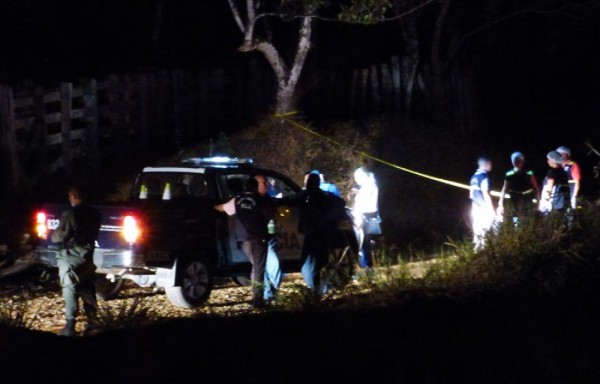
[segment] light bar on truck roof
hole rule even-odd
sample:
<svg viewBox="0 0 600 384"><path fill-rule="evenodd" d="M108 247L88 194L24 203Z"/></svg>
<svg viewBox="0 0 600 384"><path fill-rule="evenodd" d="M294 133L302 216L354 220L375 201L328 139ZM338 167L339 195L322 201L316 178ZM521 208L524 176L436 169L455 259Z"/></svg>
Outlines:
<svg viewBox="0 0 600 384"><path fill-rule="evenodd" d="M181 163L188 164L192 164L196 166L204 166L223 167L246 166L252 166L253 162L252 158L241 158L233 157L217 156L215 157L191 158L184 159Z"/></svg>

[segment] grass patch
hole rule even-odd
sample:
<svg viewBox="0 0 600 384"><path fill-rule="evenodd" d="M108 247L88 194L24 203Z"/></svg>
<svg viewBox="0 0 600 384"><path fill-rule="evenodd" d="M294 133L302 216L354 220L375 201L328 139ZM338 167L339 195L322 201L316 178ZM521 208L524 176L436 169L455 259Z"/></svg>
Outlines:
<svg viewBox="0 0 600 384"><path fill-rule="evenodd" d="M434 258L412 251L409 255L382 249L376 256L377 266L371 271L359 270L356 275L359 283L368 289L372 300L377 301L399 296L409 291L419 291L424 294L435 294L442 291L446 296L451 290L455 295L467 294L474 291L493 291L526 290L540 294L553 295L568 289L579 289L590 290L599 288L596 277L600 271L600 209L598 205L589 204L586 208L579 210L571 222L562 214L533 217L516 226L511 223L502 223L486 235L486 247L475 253L471 241L447 241Z"/></svg>
<svg viewBox="0 0 600 384"><path fill-rule="evenodd" d="M157 317L153 309L146 304L141 296L137 296L123 301L118 306L112 305L108 302L100 302L98 308L98 331L102 331L137 328L151 324L156 322Z"/></svg>
<svg viewBox="0 0 600 384"><path fill-rule="evenodd" d="M3 325L18 328L25 328L30 329L34 320L34 316L28 314L27 303L24 301L9 300L0 304L0 324Z"/></svg>

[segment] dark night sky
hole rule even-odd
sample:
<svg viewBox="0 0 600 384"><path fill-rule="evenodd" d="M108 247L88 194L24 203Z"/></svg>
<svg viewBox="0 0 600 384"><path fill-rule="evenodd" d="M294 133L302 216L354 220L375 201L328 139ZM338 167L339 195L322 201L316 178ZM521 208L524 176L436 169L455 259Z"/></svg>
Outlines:
<svg viewBox="0 0 600 384"><path fill-rule="evenodd" d="M534 14L515 17L486 29L466 42L462 53L469 55L477 82L482 116L482 128L491 142L502 142L508 152L518 148L527 153L539 148L541 156L560 143L571 146L578 157L584 157L587 150L582 141L589 139L600 148L600 119L597 106L600 101L600 36L599 9L591 9L582 20L563 15L547 16ZM151 38L154 2L115 1L87 2L66 1L60 9L49 2L30 0L3 4L0 16L0 42L3 52L0 62L0 82L17 83L27 78L50 83L80 76L100 76L106 73L129 71L151 65ZM180 0L175 7L167 0L161 37L159 66L196 65L201 60L218 62L239 57L236 47L241 37L224 1L204 1ZM388 57L398 52L400 39L391 26L357 27L328 23L319 27L317 34L319 43L313 52L323 61L358 62Z"/></svg>

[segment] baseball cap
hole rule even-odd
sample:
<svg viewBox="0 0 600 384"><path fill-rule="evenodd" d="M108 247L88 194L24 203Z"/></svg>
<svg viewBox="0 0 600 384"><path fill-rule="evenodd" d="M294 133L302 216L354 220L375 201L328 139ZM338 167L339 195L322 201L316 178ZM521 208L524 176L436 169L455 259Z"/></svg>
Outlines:
<svg viewBox="0 0 600 384"><path fill-rule="evenodd" d="M561 155L558 151L550 151L547 155L547 159L560 164L561 162L562 164L563 159Z"/></svg>
<svg viewBox="0 0 600 384"><path fill-rule="evenodd" d="M511 161L514 166L516 159L520 157L524 159L524 156L522 152L516 151L511 154Z"/></svg>
<svg viewBox="0 0 600 384"><path fill-rule="evenodd" d="M561 154L565 154L569 156L571 155L571 152L569 148L565 146L561 146L557 148L556 151L557 152Z"/></svg>

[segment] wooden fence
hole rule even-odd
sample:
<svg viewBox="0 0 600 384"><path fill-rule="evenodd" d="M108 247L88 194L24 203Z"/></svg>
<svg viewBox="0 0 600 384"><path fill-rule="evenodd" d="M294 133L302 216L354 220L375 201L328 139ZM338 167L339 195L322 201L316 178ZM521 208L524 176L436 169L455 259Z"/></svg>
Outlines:
<svg viewBox="0 0 600 384"><path fill-rule="evenodd" d="M219 67L198 71L184 71L180 70L152 72L130 75L112 75L103 80L87 79L75 83L63 82L54 88L32 87L16 88L0 85L0 151L5 193L31 187L59 170L68 176L72 173L74 162L84 160L91 171L98 170L105 160L131 159L148 154L162 146L180 147L198 138L233 129L254 119L260 111L265 110L268 100L257 96L268 95L268 83L259 68L245 74L240 69L227 72Z"/></svg>
<svg viewBox="0 0 600 384"><path fill-rule="evenodd" d="M261 59L252 58L246 64L196 70L164 70L122 75L112 75L102 79L86 79L76 82L63 82L51 89L38 86L20 87L0 86L0 147L5 197L13 191L29 189L58 171L71 175L74 164L84 162L92 173L103 166L106 161L118 162L148 156L164 145L176 149L199 138L214 137L218 131L230 133L256 120L261 114L268 113L275 95L273 74ZM366 67L335 71L319 78L300 100L300 108L313 117L334 117L343 118L403 110L406 89L402 58L395 56L384 62ZM315 68L305 68L308 74Z"/></svg>

